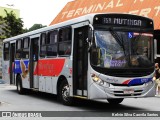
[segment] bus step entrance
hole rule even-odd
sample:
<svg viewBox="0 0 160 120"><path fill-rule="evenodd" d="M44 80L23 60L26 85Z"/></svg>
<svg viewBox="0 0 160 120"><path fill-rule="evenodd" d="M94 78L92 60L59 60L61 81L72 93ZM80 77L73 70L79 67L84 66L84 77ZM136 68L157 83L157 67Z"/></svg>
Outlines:
<svg viewBox="0 0 160 120"><path fill-rule="evenodd" d="M87 99L87 97L81 96L72 96L75 98L86 99Z"/></svg>
<svg viewBox="0 0 160 120"><path fill-rule="evenodd" d="M37 88L31 88L32 91L38 92L40 90Z"/></svg>

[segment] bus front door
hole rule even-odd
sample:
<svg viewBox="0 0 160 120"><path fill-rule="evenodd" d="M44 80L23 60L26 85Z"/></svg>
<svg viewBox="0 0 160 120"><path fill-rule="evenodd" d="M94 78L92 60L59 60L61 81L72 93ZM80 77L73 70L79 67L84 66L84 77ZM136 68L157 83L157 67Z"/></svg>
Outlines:
<svg viewBox="0 0 160 120"><path fill-rule="evenodd" d="M14 64L15 60L15 43L11 43L10 50L10 67L9 71L10 75L10 84L15 84L15 77L13 76L15 76L14 72L14 68L15 62Z"/></svg>
<svg viewBox="0 0 160 120"><path fill-rule="evenodd" d="M30 88L38 89L39 87L38 71L37 66L38 59L39 45L39 37L35 37L37 38L32 38L31 40L30 55L30 59L29 63L31 64L29 64L30 70Z"/></svg>
<svg viewBox="0 0 160 120"><path fill-rule="evenodd" d="M75 28L74 31L74 42L73 59L73 94L77 96L79 96L86 97L87 95L87 77L88 61L88 45L86 39L87 39L88 27L86 26L82 26L84 27Z"/></svg>

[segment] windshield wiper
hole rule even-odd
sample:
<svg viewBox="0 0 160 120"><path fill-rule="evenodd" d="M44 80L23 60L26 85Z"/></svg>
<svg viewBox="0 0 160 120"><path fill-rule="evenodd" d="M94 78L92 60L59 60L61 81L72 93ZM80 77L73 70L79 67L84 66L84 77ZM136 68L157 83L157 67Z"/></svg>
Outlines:
<svg viewBox="0 0 160 120"><path fill-rule="evenodd" d="M125 48L123 38L124 37L120 37L117 32L114 31L113 28L109 28L109 31L111 34L115 39L120 46L123 50L124 52L125 57L126 56L125 52Z"/></svg>

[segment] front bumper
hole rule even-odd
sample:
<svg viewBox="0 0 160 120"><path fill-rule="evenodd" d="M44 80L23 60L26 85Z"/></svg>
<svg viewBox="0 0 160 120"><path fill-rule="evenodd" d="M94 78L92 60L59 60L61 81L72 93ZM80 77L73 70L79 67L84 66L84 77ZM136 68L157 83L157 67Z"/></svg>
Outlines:
<svg viewBox="0 0 160 120"><path fill-rule="evenodd" d="M151 81L147 83L142 84L144 85L132 86L120 86L122 85L117 86L117 85L115 86L111 84L110 83L110 87L106 88L107 87L103 87L93 82L90 86L89 95L89 99L102 99L119 98L130 98L147 97L151 97L155 96L156 86L155 82ZM129 92L124 92L127 91Z"/></svg>

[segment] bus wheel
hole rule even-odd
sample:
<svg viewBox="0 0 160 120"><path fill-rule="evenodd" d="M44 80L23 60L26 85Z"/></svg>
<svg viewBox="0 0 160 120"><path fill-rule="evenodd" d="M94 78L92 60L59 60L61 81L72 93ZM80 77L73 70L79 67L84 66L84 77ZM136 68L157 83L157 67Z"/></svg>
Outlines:
<svg viewBox="0 0 160 120"><path fill-rule="evenodd" d="M73 101L73 97L72 99L69 95L69 86L66 80L65 80L61 82L59 89L59 95L58 93L60 101L64 104L67 105L72 105Z"/></svg>
<svg viewBox="0 0 160 120"><path fill-rule="evenodd" d="M109 103L115 105L113 104L117 105L115 104L120 104L123 100L125 98L119 98L117 99L107 99L107 100Z"/></svg>
<svg viewBox="0 0 160 120"><path fill-rule="evenodd" d="M24 94L25 93L25 89L22 87L22 83L21 76L19 74L16 79L17 92L20 94Z"/></svg>

